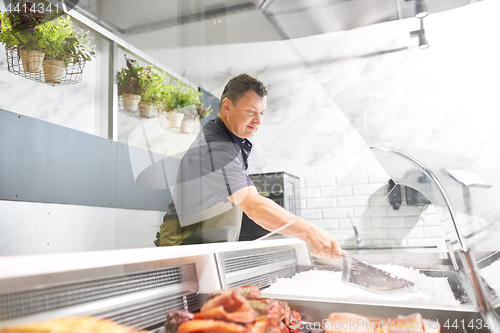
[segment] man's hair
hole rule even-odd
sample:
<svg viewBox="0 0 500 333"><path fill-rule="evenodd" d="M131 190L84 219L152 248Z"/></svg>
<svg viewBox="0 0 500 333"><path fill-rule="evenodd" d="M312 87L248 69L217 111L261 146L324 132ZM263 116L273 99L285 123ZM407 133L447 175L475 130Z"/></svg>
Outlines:
<svg viewBox="0 0 500 333"><path fill-rule="evenodd" d="M252 90L256 93L261 97L267 96L267 91L265 87L262 82L255 78L245 73L236 76L229 80L224 89L220 99L220 100L218 109L219 113L222 108L222 103L225 98L228 98L235 106L241 96L242 97L248 91Z"/></svg>

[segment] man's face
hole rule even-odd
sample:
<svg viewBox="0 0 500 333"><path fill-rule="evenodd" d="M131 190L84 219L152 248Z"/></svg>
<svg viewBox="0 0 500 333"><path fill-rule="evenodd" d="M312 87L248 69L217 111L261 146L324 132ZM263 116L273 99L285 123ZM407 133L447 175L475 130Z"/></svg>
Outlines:
<svg viewBox="0 0 500 333"><path fill-rule="evenodd" d="M262 117L266 108L266 96L262 97L252 90L245 93L242 97L240 97L235 106L229 99L223 100L223 106L227 116L226 121L226 125L230 131L240 138L251 138L257 130L261 123Z"/></svg>

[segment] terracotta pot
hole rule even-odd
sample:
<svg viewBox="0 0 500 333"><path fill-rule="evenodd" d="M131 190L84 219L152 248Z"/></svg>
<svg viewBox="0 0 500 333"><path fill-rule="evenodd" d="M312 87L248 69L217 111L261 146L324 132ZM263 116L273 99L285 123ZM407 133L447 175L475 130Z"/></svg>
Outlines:
<svg viewBox="0 0 500 333"><path fill-rule="evenodd" d="M167 130L170 128L169 121L167 117L167 113L160 111L159 114L159 123L161 127Z"/></svg>
<svg viewBox="0 0 500 333"><path fill-rule="evenodd" d="M43 68L43 61L46 53L40 51L32 50L29 51L25 49L21 49L19 52L22 62L24 71L32 73L41 73Z"/></svg>
<svg viewBox="0 0 500 333"><path fill-rule="evenodd" d="M139 105L139 109L141 117L145 117L150 118L156 116L157 112L155 107L152 103L152 105L149 105L145 102L140 102Z"/></svg>
<svg viewBox="0 0 500 333"><path fill-rule="evenodd" d="M170 127L175 128L179 128L181 125L184 115L184 114L172 111L167 113L167 117L169 121Z"/></svg>
<svg viewBox="0 0 500 333"><path fill-rule="evenodd" d="M123 105L123 109L130 112L137 111L139 102L140 102L141 97L140 95L128 94L124 94L122 95Z"/></svg>
<svg viewBox="0 0 500 333"><path fill-rule="evenodd" d="M194 119L188 118L184 118L182 121L181 127L180 128L180 132L183 133L189 134L193 132L195 121Z"/></svg>
<svg viewBox="0 0 500 333"><path fill-rule="evenodd" d="M66 66L64 62L62 61L50 59L45 59L43 63L43 69L45 80L46 82L53 83L60 83L65 73Z"/></svg>

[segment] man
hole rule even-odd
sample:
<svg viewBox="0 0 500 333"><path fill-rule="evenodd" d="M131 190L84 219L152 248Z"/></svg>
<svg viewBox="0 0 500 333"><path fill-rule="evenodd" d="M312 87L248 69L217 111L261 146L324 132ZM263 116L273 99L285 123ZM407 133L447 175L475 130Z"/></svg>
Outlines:
<svg viewBox="0 0 500 333"><path fill-rule="evenodd" d="M308 248L316 257L337 258L345 255L334 236L313 224L289 212L271 200L259 195L247 172L247 162L252 146L249 139L257 132L265 112L267 90L261 82L246 74L240 74L229 81L224 89L220 101L217 119L205 125L195 141L182 158L173 197L180 225L176 230L182 234L182 244L186 244L238 240L243 210L250 218L265 229L272 231L287 225L280 233L298 238L306 242Z"/></svg>

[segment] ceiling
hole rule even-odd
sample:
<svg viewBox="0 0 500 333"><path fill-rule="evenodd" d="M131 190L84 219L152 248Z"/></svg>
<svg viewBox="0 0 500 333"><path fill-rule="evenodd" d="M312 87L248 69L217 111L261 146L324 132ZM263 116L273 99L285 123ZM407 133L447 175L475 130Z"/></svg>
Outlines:
<svg viewBox="0 0 500 333"><path fill-rule="evenodd" d="M77 9L84 14L116 33L124 36L145 33L198 21L213 21L214 25L227 15L240 14L243 28L242 35L255 33L257 26L261 34L260 40L297 38L336 31L348 30L372 24L412 17L415 12L415 0L228 0L224 1L214 0L80 0ZM470 4L479 0L425 0L431 14ZM266 29L262 30L262 25L268 25L268 30L274 33L265 33ZM260 15L262 19L255 19L255 11ZM252 18L244 20L247 15Z"/></svg>

